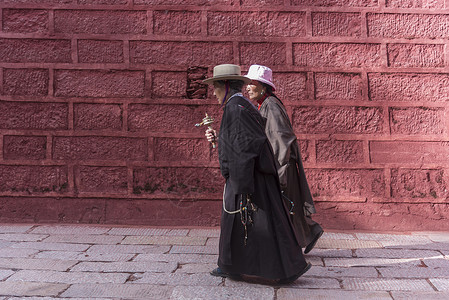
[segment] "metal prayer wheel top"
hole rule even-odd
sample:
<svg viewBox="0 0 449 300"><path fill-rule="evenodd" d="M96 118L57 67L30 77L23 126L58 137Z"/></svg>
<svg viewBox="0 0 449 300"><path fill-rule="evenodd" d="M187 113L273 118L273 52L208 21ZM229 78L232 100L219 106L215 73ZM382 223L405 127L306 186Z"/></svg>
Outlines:
<svg viewBox="0 0 449 300"><path fill-rule="evenodd" d="M205 125L209 125L213 123L214 121L214 119L206 113L204 118L203 118L201 123L198 123L194 125L197 127Z"/></svg>

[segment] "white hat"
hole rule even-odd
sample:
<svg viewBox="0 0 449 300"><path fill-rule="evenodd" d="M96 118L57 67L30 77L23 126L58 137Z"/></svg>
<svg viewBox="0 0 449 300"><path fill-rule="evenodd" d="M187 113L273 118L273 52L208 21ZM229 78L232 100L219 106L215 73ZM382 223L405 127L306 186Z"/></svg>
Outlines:
<svg viewBox="0 0 449 300"><path fill-rule="evenodd" d="M272 75L272 70L269 68L265 66L259 65L251 65L246 76L248 78L252 80L255 80L266 84L270 86L275 90L275 86L273 82Z"/></svg>
<svg viewBox="0 0 449 300"><path fill-rule="evenodd" d="M246 82L244 83L249 83L250 81L248 78L241 75L241 70L240 66L232 64L221 64L223 65L218 65L214 67L213 72L213 77L203 80L203 83L210 84L214 82L214 81L223 80L240 80Z"/></svg>

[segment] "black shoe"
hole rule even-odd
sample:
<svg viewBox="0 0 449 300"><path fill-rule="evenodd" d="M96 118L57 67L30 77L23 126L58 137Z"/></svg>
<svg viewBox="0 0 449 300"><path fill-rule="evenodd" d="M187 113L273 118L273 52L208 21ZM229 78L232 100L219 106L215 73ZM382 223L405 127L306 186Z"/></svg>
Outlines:
<svg viewBox="0 0 449 300"><path fill-rule="evenodd" d="M312 250L316 244L318 240L322 235L324 231L321 231L314 239L309 245L307 245L304 251L304 254L306 254L310 252Z"/></svg>
<svg viewBox="0 0 449 300"><path fill-rule="evenodd" d="M310 263L307 263L303 270L302 270L298 273L294 275L287 278L281 279L277 282L280 284L286 284L291 283L298 279L301 276L307 272L312 266Z"/></svg>
<svg viewBox="0 0 449 300"><path fill-rule="evenodd" d="M213 276L225 278L229 278L235 280L241 280L241 276L238 274L233 274L227 273L222 271L220 267L218 267L216 268L209 273Z"/></svg>

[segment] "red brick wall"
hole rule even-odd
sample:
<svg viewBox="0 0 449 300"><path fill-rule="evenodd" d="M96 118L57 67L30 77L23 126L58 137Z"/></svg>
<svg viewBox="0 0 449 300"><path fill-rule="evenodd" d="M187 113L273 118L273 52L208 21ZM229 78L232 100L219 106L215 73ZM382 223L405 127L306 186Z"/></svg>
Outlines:
<svg viewBox="0 0 449 300"><path fill-rule="evenodd" d="M218 128L220 112L212 93L200 84L217 63L239 63L245 72L252 63L269 65L273 70L279 94L286 104L299 138L308 178L318 209L317 219L326 228L402 230L442 229L449 216L448 197L449 140L446 110L449 92L448 52L449 20L446 1L378 0L1 0L0 6L0 222L65 222L170 225L218 225L223 181L218 170L217 155L204 139L203 130L193 127L207 112L216 118Z"/></svg>

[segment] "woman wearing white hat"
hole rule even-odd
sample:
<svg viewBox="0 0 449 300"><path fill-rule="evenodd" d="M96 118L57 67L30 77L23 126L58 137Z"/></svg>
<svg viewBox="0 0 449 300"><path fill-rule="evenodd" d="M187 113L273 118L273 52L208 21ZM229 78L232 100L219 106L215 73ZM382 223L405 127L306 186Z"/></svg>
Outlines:
<svg viewBox="0 0 449 300"><path fill-rule="evenodd" d="M296 236L302 247L305 247L304 253L310 252L324 231L319 224L312 220L311 215L316 212L313 201L305 175L301 157L296 136L285 108L280 99L274 94L275 88L272 77L272 70L266 66L256 65L251 65L246 77L252 81L246 87L250 100L258 104L259 112L266 120L265 132L272 146L275 156L279 163L278 168L278 172L285 203L292 208L291 220L294 225Z"/></svg>
<svg viewBox="0 0 449 300"><path fill-rule="evenodd" d="M240 66L227 64L215 66L212 77L203 81L214 86L214 93L223 109L223 114L218 137L218 148L221 173L226 180L224 191L219 250L218 267L210 273L214 276L242 279L242 275L255 276L283 283L294 281L312 266L304 260L301 247L297 242L286 210L282 202L282 196L276 169L276 162L264 130L264 121L254 105L241 94L244 83L248 83L249 79L240 75ZM208 141L215 141L209 130Z"/></svg>

